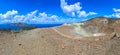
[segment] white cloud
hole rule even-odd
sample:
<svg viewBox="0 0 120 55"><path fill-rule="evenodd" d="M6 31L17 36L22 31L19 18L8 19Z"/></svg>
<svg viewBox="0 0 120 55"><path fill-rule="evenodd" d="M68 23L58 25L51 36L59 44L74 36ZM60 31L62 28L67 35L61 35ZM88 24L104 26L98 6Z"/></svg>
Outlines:
<svg viewBox="0 0 120 55"><path fill-rule="evenodd" d="M120 9L113 8L114 12L120 12Z"/></svg>
<svg viewBox="0 0 120 55"><path fill-rule="evenodd" d="M47 17L48 16L44 11L43 13L39 13L40 16L43 17Z"/></svg>
<svg viewBox="0 0 120 55"><path fill-rule="evenodd" d="M12 22L20 22L24 20L25 16L23 15L16 15L15 17L14 15Z"/></svg>
<svg viewBox="0 0 120 55"><path fill-rule="evenodd" d="M78 11L77 14L78 12L78 17L86 17L90 15L94 15L98 13L92 12L87 13L84 11Z"/></svg>
<svg viewBox="0 0 120 55"><path fill-rule="evenodd" d="M10 11L8 11L4 14L0 14L0 18L7 18L14 15L18 13L18 11L14 10Z"/></svg>
<svg viewBox="0 0 120 55"><path fill-rule="evenodd" d="M41 23L54 22L61 22L62 19L58 19L60 18L56 15L46 14L45 12L41 13L40 13L36 10L29 13L25 15L18 15L18 11L14 10L10 11L8 11L4 14L1 13L0 16L0 23L16 23L20 22L27 23Z"/></svg>
<svg viewBox="0 0 120 55"><path fill-rule="evenodd" d="M81 7L79 2L71 5L68 5L66 1L65 3L65 0L61 0L61 7L64 13L66 13L66 14L71 16L75 16L75 12L80 10L82 7Z"/></svg>
<svg viewBox="0 0 120 55"><path fill-rule="evenodd" d="M110 15L105 15L105 17L111 17L120 18L120 9L113 8L114 13Z"/></svg>
<svg viewBox="0 0 120 55"><path fill-rule="evenodd" d="M44 11L43 13L39 13L39 17L41 22L46 22L53 21L57 22L59 17L56 15L52 15L46 14Z"/></svg>
<svg viewBox="0 0 120 55"><path fill-rule="evenodd" d="M65 14L70 15L68 16L75 17L77 15L79 17L86 17L90 15L94 15L98 13L92 12L87 13L86 11L80 9L82 9L82 6L79 5L82 3L78 2L70 5L66 4L68 3L64 1L66 0L61 0L61 8Z"/></svg>

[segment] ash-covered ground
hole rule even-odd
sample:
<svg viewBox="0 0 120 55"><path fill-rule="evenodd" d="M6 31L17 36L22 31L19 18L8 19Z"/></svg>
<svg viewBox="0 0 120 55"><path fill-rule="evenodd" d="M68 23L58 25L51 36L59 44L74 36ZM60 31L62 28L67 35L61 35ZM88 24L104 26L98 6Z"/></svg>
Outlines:
<svg viewBox="0 0 120 55"><path fill-rule="evenodd" d="M120 19L111 19L103 17L96 17L96 18L83 22L79 23L67 24L62 25L62 26L47 28L37 28L29 30L23 30L18 32L10 31L0 31L0 55L120 55L120 23Z"/></svg>

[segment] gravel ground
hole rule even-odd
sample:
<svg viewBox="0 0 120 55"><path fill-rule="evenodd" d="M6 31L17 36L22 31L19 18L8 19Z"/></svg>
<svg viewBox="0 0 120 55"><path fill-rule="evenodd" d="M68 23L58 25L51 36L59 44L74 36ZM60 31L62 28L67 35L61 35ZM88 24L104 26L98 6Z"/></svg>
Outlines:
<svg viewBox="0 0 120 55"><path fill-rule="evenodd" d="M115 36L114 38L111 38L115 35L108 36L94 37L75 38L68 38L68 35L66 38L65 34L63 35L62 35L54 30L53 28L48 28L50 29L37 29L26 31L25 31L18 33L1 33L0 36L0 55L120 55L120 40L119 38Z"/></svg>

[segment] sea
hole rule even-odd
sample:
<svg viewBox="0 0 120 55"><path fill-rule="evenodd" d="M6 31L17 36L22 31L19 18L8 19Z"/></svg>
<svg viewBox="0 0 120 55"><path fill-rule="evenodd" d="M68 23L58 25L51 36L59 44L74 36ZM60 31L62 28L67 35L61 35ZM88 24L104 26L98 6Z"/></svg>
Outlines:
<svg viewBox="0 0 120 55"><path fill-rule="evenodd" d="M43 28L49 28L57 26L61 26L63 24L61 23L59 24L25 24L25 26L20 26L13 24L0 24L0 29L7 29L18 30L23 28L24 27L30 27Z"/></svg>

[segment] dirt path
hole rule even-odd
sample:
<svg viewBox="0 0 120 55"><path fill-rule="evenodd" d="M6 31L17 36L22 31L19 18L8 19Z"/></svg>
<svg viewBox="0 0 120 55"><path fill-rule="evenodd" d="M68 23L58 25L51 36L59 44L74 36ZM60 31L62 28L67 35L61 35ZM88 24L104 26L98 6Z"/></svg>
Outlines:
<svg viewBox="0 0 120 55"><path fill-rule="evenodd" d="M0 55L119 55L120 53L120 49L119 51L120 47L120 40L116 38L111 40L105 39L106 40L100 39L96 41L94 40L96 39L93 39L87 38L86 41L76 40L72 39L71 40L72 36L66 35L63 33L62 33L55 28L48 28L46 29L35 29L27 31L25 31L18 33L4 33L0 34ZM68 38L65 38L66 37Z"/></svg>
<svg viewBox="0 0 120 55"><path fill-rule="evenodd" d="M52 28L54 31L62 36L69 38L72 38L73 40L73 37L62 33L55 28Z"/></svg>

